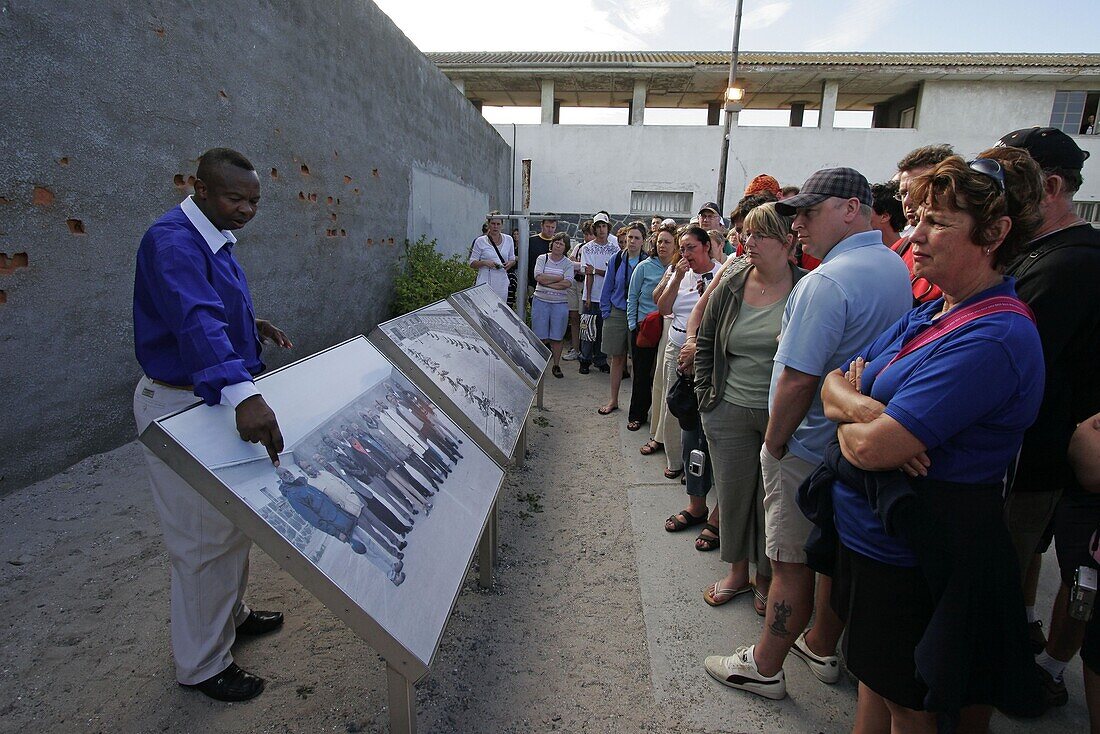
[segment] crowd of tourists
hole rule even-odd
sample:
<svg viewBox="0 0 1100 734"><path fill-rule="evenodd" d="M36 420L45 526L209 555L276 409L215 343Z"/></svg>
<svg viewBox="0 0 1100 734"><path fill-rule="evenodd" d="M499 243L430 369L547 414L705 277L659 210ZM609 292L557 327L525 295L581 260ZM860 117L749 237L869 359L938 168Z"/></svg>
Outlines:
<svg viewBox="0 0 1100 734"><path fill-rule="evenodd" d="M640 454L664 454L663 476L683 484L687 496L663 525L670 534L698 528L695 550L720 553L724 572L701 593L706 604L720 607L744 595L764 622L757 640L740 640L701 661L708 674L727 686L776 700L786 696L785 662L791 653L824 684L836 683L843 667L859 682L855 732L986 731L992 710L1030 717L1066 703L1067 662L1080 650L1092 731L1100 731L1100 614L1089 614L1100 543L1100 385L1092 374L1100 353L1100 236L1072 207L1087 153L1056 128L1030 128L1006 134L997 144L968 158L944 144L918 148L901 159L892 180L873 184L851 167L820 170L797 187L784 187L771 175L756 176L725 220L717 203L706 203L687 224L655 216L612 231L607 211L585 221L575 244L548 216L531 240L532 328L553 350L551 373L561 379L563 362L577 361L579 374L610 373L609 393L597 412L618 415L623 380L630 377L626 429L648 433ZM505 287L500 275L515 266L515 244L499 233L502 220L493 217L469 256L480 280ZM1041 558L1054 540L1061 581L1052 610L1035 608Z"/></svg>

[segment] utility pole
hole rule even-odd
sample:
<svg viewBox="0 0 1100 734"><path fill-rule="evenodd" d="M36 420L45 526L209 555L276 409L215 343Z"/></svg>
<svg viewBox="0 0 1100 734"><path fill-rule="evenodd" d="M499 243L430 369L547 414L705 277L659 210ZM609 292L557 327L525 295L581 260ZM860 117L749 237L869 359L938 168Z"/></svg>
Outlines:
<svg viewBox="0 0 1100 734"><path fill-rule="evenodd" d="M735 87L743 0L737 0L734 21L733 38L728 81L724 96L724 108L726 113L717 187L716 202L721 210L719 214L724 217L724 199L725 193L733 114L741 110L741 97L742 91Z"/></svg>

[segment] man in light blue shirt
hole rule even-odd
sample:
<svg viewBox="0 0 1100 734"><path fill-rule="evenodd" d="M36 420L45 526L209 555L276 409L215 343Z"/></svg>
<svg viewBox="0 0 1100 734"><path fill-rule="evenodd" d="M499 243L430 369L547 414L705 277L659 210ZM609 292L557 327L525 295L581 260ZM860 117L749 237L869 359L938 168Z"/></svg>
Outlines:
<svg viewBox="0 0 1100 734"><path fill-rule="evenodd" d="M769 394L770 416L760 461L764 484L766 552L772 563L774 577L767 595L766 625L758 643L729 656L711 656L705 662L707 672L723 684L770 698L783 698L786 692L782 666L789 651L803 660L818 679L830 684L839 679L839 663L834 650L844 627L829 605L832 581L823 575L817 585L816 621L812 630L802 632L814 611L815 572L806 565L805 545L812 526L795 502L798 487L820 462L823 450L836 429L824 416L820 395L822 378L869 343L910 309L912 301L908 269L898 256L882 244L881 235L870 226L872 195L867 180L850 167L820 170L807 180L799 194L776 204L779 213L795 216L793 227L805 251L823 262L797 283L786 304Z"/></svg>

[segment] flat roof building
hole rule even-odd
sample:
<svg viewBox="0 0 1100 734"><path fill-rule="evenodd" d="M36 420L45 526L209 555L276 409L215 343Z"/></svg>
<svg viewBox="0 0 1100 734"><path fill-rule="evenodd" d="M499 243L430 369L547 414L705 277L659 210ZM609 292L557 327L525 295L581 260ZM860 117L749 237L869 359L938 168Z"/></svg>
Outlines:
<svg viewBox="0 0 1100 734"><path fill-rule="evenodd" d="M1100 140L1088 123L1100 103L1100 54L836 53L749 52L740 54L736 86L744 92L733 121L725 209L730 210L748 181L761 172L771 173L783 184L799 184L816 169L837 165L855 166L874 182L891 178L898 158L919 145L948 142L964 155L973 155L1011 130L1035 125L1060 127L1091 153L1100 152ZM496 123L496 129L513 148L515 201L519 202L519 160L532 159L532 211L591 212L602 208L621 214L687 216L715 195L723 130L721 117L730 59L726 52L451 52L426 54L478 108L530 108L538 111L537 124ZM1085 167L1085 184L1078 196L1084 215L1100 221L1100 156L1094 156ZM575 108L617 109L618 125L561 124ZM667 124L666 110L693 110L694 124Z"/></svg>

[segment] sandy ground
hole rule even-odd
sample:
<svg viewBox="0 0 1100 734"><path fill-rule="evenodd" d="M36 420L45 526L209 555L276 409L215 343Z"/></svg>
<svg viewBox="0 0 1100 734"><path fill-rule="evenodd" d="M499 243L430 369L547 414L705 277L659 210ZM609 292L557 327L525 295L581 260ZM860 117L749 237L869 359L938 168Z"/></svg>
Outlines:
<svg viewBox="0 0 1100 734"><path fill-rule="evenodd" d="M416 687L420 730L430 732L793 732L850 730L855 690L845 681L833 688L818 684L797 661L787 661L789 700L777 704L723 688L706 678L698 662L703 655L751 641L761 626L747 602L709 610L698 596L703 585L721 573L718 558L691 551L690 538L661 532L660 522L683 503L679 485L659 478L660 457L641 458L636 451L645 435L625 432L623 412L601 419L593 411L605 398L607 377L577 375L574 364L566 366L566 380L548 380L545 412L531 414L528 465L510 471L498 503L502 551L494 589L480 592L471 572L446 630L433 673ZM150 501L138 445L132 444L85 460L60 474L0 499L4 528L0 546L0 732L378 732L387 730L384 662L257 548L252 552L250 602L254 608L286 610L287 622L282 632L237 646L236 661L268 679L267 691L251 703L224 705L176 686L168 645L168 564ZM994 721L994 732L1075 732L1087 730L1077 659L1068 671L1071 704L1036 722ZM1040 608L1049 608L1053 563L1047 562Z"/></svg>

